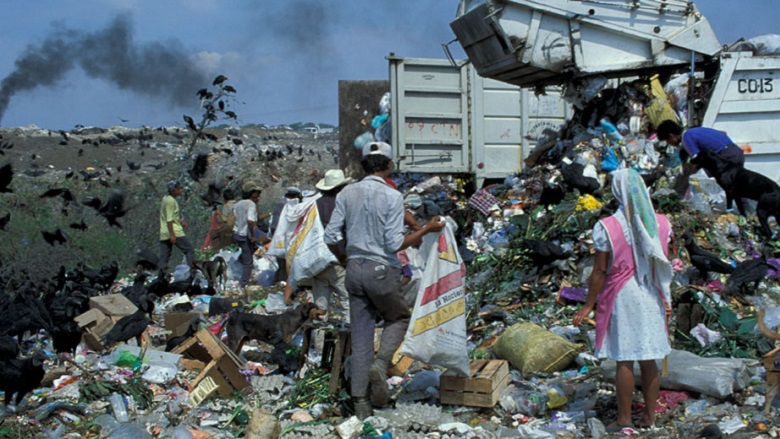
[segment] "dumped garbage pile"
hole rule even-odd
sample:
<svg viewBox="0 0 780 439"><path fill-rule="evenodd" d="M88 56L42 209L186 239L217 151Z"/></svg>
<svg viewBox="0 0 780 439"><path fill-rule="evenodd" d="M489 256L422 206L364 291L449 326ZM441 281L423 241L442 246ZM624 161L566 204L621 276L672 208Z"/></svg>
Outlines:
<svg viewBox="0 0 780 439"><path fill-rule="evenodd" d="M0 322L0 333L10 336L0 344L5 402L0 437L220 438L299 437L385 438L604 437L616 411L614 389L615 364L593 357L593 325L571 326L572 317L584 300L593 257L592 226L616 208L604 174L623 165L638 168L652 189L656 210L669 216L673 230L673 316L669 332L674 349L667 359L668 374L661 378L657 428L644 431L627 428L614 434L650 437L756 437L777 436L776 407L764 413L767 387L778 379L771 334L780 322L777 241L762 241L754 217L726 212L723 195L714 180L697 173L684 197L678 197L676 176L681 162L675 150L658 144L645 124L652 114L676 115L685 105L677 98L660 108L657 86L631 82L614 89L603 88L607 82L593 82L568 93L579 112L559 138L539 143L523 172L465 198L461 181L446 177L403 175L396 180L408 206L421 218L443 214L456 218L465 234L459 254L447 245L433 249L445 259L466 261L467 273L463 298L470 378L462 377L437 365L411 360L422 352L398 352L387 378L395 404L362 421L352 416L349 394L349 332L343 323L323 321L307 304L285 305L281 284L271 282L276 259L257 252L252 287L236 288L241 269L236 248L224 248L216 256L226 260L227 288L221 288L199 272L180 265L169 279L146 273L122 276L113 264L94 270L82 264L47 283L6 283L1 308L17 318ZM417 266L421 255L408 254L412 276L406 292L411 304L426 279ZM295 322L281 340L263 335L265 318ZM684 81L676 78L664 96L683 96ZM252 334L241 332L240 320L252 321ZM642 410L638 391L632 408Z"/></svg>

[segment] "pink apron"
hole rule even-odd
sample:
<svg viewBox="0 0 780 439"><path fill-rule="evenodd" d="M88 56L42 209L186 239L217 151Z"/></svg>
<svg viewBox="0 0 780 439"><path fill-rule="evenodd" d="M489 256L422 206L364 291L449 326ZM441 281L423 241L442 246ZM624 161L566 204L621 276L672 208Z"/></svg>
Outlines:
<svg viewBox="0 0 780 439"><path fill-rule="evenodd" d="M636 271L632 249L626 240L620 222L613 216L599 220L604 226L611 244L612 252L612 265L609 269L605 283L598 297L596 309L596 348L601 349L617 295L626 283L635 275ZM670 224L665 216L656 214L662 246L664 254L668 256L668 242L670 230ZM662 302L666 300L662 297Z"/></svg>

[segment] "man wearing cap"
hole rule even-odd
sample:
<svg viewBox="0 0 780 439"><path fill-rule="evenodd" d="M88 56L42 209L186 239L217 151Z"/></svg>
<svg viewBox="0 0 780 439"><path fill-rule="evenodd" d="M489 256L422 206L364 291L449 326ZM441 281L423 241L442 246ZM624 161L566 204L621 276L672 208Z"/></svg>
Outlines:
<svg viewBox="0 0 780 439"><path fill-rule="evenodd" d="M312 278L312 294L314 302L319 308L329 312L328 319L339 320L349 324L349 296L345 286L346 269L340 265L332 265L327 268ZM314 186L321 192L321 197L316 200L316 204L319 216L323 229L327 228L336 205L336 197L341 191L353 179L345 177L344 171L337 169L331 169L326 172L324 177ZM340 253L345 254L347 242L343 239L336 244L340 248ZM333 292L336 306L331 311L330 302L331 292Z"/></svg>
<svg viewBox="0 0 780 439"><path fill-rule="evenodd" d="M386 382L387 369L396 350L403 340L412 315L401 293L401 264L395 253L419 241L426 233L442 231L445 222L439 217L434 217L426 226L408 235L403 235L404 219L404 208L402 194L388 185L384 180L394 168L391 146L383 142L371 142L364 147L361 164L366 174L362 180L347 186L337 195L335 208L325 232L325 242L342 263L346 263L346 288L349 294L350 306L352 357L351 395L355 403L355 415L362 419L373 414L372 406L384 407L389 403L389 394ZM382 318L385 324L378 353L374 360L374 329L377 315ZM346 254L341 252L337 244L346 238Z"/></svg>
<svg viewBox="0 0 780 439"><path fill-rule="evenodd" d="M276 230L284 207L288 204L299 204L303 197L302 192L298 187L292 186L287 188L286 192L283 199L275 205L271 215L271 221L268 233L269 237L272 237ZM277 257L277 270L275 274L274 281L279 282L287 280L287 274L285 258L281 257Z"/></svg>
<svg viewBox="0 0 780 439"><path fill-rule="evenodd" d="M180 183L174 180L167 183L168 194L163 197L160 210L160 255L158 265L158 269L165 273L167 273L169 259L174 245L183 253L186 258L187 264L192 268L194 260L194 248L185 235L184 230L188 228L186 222L181 219L179 206L176 200L182 193L182 187Z"/></svg>
<svg viewBox="0 0 780 439"><path fill-rule="evenodd" d="M233 235L234 241L238 244L241 249L241 254L239 259L242 266L242 273L239 282L240 287L246 287L249 283L251 277L253 266L253 255L256 238L255 231L258 220L266 219L270 214L258 215L257 206L261 193L261 189L253 188L243 192L243 199L234 205L235 220L233 230Z"/></svg>

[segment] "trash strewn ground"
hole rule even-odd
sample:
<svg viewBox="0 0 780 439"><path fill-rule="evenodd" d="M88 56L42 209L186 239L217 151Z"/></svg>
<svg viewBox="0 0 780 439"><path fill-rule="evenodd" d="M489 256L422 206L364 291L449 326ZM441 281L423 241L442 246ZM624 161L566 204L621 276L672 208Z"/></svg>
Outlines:
<svg viewBox="0 0 780 439"><path fill-rule="evenodd" d="M438 367L400 356L388 381L395 404L362 422L351 416L349 394L342 378L349 375L349 358L343 354L348 332L341 323L316 321L297 332L283 348L248 341L238 357L225 347L225 321L233 308L262 315L284 312L283 285L267 281L277 262L260 251L255 258L254 286L238 289L237 251L230 247L218 253L228 262L228 289L212 295L200 294L210 286L199 274L180 273L177 292L171 282L162 288L152 272L141 278L114 275L105 287L95 286L100 273L85 274L86 267L68 267L59 284L28 291L47 303L61 303L65 321L77 317L79 330L88 334L71 355L61 353L46 360L46 378L16 409L4 408L1 437L221 438L238 437L529 438L619 437L778 437L777 400L766 415L764 408L768 380L776 380L775 363L761 358L776 346L768 335L780 324L777 241L758 236L755 215L740 216L725 209L725 198L716 183L704 174L694 174L689 190L681 197L675 189L680 160L675 149L661 145L645 127L651 114L680 112L685 83L683 76L666 84L669 108L655 108L658 100L646 82L625 82L612 90L601 80L568 92L579 112L558 137L544 140L528 158L524 172L467 196L465 181L451 176L400 175L395 178L408 206L420 220L445 214L457 220L460 254L466 262L465 306L468 353L475 376L465 381ZM657 210L671 218L675 237L670 255L675 270L671 335L674 350L668 359L668 375L662 378L656 428L607 433L604 426L615 420L614 365L593 357L593 326L572 327L571 320L583 299L593 255L591 231L595 222L615 208L603 174L619 166L636 167L646 178ZM709 273L706 277L690 263L694 244L731 266L767 256L763 275L748 283L737 283L729 274ZM144 291L161 288L140 348L133 337L106 347L104 337L125 317L144 314ZM38 350L54 351L51 337L43 330L22 337L22 358ZM412 304L422 276L413 251L409 258L412 276L404 291ZM22 317L35 314L30 301L5 305ZM28 294L25 285L5 286L8 292ZM180 346L165 352L168 341L176 337ZM765 333L758 326L759 310L764 310ZM641 410L641 392L635 392L634 409ZM76 297L74 310L61 296ZM556 246L540 252L542 242Z"/></svg>

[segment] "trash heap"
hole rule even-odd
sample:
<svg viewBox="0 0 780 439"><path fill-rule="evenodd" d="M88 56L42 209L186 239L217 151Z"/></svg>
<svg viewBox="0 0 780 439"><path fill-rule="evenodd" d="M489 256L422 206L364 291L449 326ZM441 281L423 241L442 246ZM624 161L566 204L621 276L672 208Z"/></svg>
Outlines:
<svg viewBox="0 0 780 439"><path fill-rule="evenodd" d="M599 79L569 89L566 95L579 111L558 138L543 140L529 156L523 172L465 198L462 181L448 176L403 175L395 178L408 206L421 218L444 214L457 218L463 238L460 253L467 262L466 319L470 374L469 378L397 354L388 376L396 404L363 421L352 416L345 378L349 376L349 331L342 324L318 323L297 332L285 349L275 352L263 343L248 342L239 356L224 345L227 318L233 310L272 315L287 310L280 285L269 282L276 261L261 254L254 260L257 285L241 290L236 287L238 251L228 248L217 254L228 262L228 289L214 293L199 275L177 267L173 281L189 285L182 291L160 295L140 347L133 340L105 345L105 336L122 318L136 314L138 306L123 299L134 282L129 276L117 280L73 320L85 334L74 353L47 360L44 381L15 411L4 406L0 437L220 438L237 437L495 438L500 437L564 438L608 436L605 427L615 416L614 363L593 357L593 325L571 326L572 317L584 300L593 256L592 229L597 220L615 210L605 173L620 166L636 167L647 179L657 210L671 219L675 237L670 255L675 272L673 284L673 315L669 332L674 349L668 360L668 375L662 378L657 428L647 431L628 429L615 434L649 437L777 437L776 404L767 415L764 411L767 386L778 379L771 335L780 322L779 260L769 256L767 274L755 284L733 285L728 274L703 274L690 263L693 244L733 266L774 252L778 241L763 242L756 234L756 217L725 212L723 194L707 175L697 174L684 198L675 191L680 160L675 150L658 144L649 129L660 118L681 115L686 81L678 76L661 88L657 80L625 82L612 89ZM53 348L50 338L40 331L23 340L22 355ZM641 395L636 392L634 406L641 410Z"/></svg>

